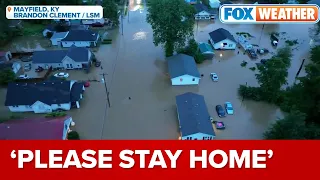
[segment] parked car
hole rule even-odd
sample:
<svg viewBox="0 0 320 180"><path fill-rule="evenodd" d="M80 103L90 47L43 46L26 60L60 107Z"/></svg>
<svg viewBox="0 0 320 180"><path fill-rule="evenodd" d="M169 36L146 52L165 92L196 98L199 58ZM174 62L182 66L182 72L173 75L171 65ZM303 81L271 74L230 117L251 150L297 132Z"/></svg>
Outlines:
<svg viewBox="0 0 320 180"><path fill-rule="evenodd" d="M255 49L248 49L247 52L250 58L255 59L258 57L255 51L253 50Z"/></svg>
<svg viewBox="0 0 320 180"><path fill-rule="evenodd" d="M225 117L225 115L226 117L225 112L222 106L221 105L217 105L216 107L216 111L219 117Z"/></svg>
<svg viewBox="0 0 320 180"><path fill-rule="evenodd" d="M226 128L224 123L221 121L214 121L213 123L215 124L216 128L216 129L223 130Z"/></svg>
<svg viewBox="0 0 320 180"><path fill-rule="evenodd" d="M101 61L96 61L95 63L95 67L100 67L101 65Z"/></svg>
<svg viewBox="0 0 320 180"><path fill-rule="evenodd" d="M260 48L262 49L257 49L257 53L263 55L261 54L265 54L269 53L269 50L264 48Z"/></svg>
<svg viewBox="0 0 320 180"><path fill-rule="evenodd" d="M31 69L31 64L29 63L27 64L25 64L24 67L24 71L30 71Z"/></svg>
<svg viewBox="0 0 320 180"><path fill-rule="evenodd" d="M268 60L269 59L267 59L262 59L261 58L260 63L264 65L264 63L265 65Z"/></svg>
<svg viewBox="0 0 320 180"><path fill-rule="evenodd" d="M90 83L91 82L88 81L84 82L84 87L90 87Z"/></svg>
<svg viewBox="0 0 320 180"><path fill-rule="evenodd" d="M26 74L18 76L18 79L29 79L29 76Z"/></svg>
<svg viewBox="0 0 320 180"><path fill-rule="evenodd" d="M44 69L45 68L39 67L36 69L35 68L35 72L42 72Z"/></svg>
<svg viewBox="0 0 320 180"><path fill-rule="evenodd" d="M210 75L212 80L215 82L219 81L218 80L218 77L216 73L211 73Z"/></svg>
<svg viewBox="0 0 320 180"><path fill-rule="evenodd" d="M232 104L229 102L225 102L225 106L226 112L228 115L233 115L234 112Z"/></svg>
<svg viewBox="0 0 320 180"><path fill-rule="evenodd" d="M60 78L68 78L69 76L69 74L64 72L59 72L61 73L57 73L53 76Z"/></svg>

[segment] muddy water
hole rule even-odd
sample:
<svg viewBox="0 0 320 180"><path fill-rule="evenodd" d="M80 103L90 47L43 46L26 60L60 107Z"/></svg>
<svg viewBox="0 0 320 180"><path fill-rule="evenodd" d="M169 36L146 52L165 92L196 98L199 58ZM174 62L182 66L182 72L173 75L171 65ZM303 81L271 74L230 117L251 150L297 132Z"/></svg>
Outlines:
<svg viewBox="0 0 320 180"><path fill-rule="evenodd" d="M167 66L162 48L153 46L152 29L145 21L146 15L146 8L143 1L135 0L130 0L129 7L130 11L123 21L123 36L121 28L109 32L114 42L110 45L102 45L95 53L98 59L102 60L102 69L97 68L86 74L80 71L70 73L70 79L94 79L101 80L101 74L106 73L107 87L109 91L111 107L108 107L104 84L97 82L92 82L85 94L85 98L81 105L81 109L69 111L77 123L76 128L81 134L83 139L177 139L178 133L177 113L175 107L175 96L189 91L204 95L211 116L219 120L214 109L215 105L222 104L226 101L232 102L236 113L221 120L225 122L227 129L223 131L216 130L217 139L261 139L263 131L278 117L282 117L282 114L277 107L265 103L242 100L237 94L238 85L247 83L251 86L256 86L255 73L247 68L255 66L256 61L250 60L247 55L239 54L235 51L217 51L213 60L209 60L198 66L200 73L204 75L199 86L187 87L171 87L167 72ZM225 25L217 22L200 22L195 27L195 38L199 41L207 42L209 32L220 27L226 28L234 34L238 32L247 32L254 36L251 40L252 44L257 44L264 48L272 49L270 44L269 33L274 32L287 32L286 37L299 40L298 50L294 50L294 56L292 66L289 70L289 83L293 84L295 75L303 58L308 59L309 40L308 33L308 25L266 25L263 31L261 31L262 25ZM208 75L212 72L216 72L219 76L219 82L213 83ZM244 60L248 62L247 67L243 68L239 64ZM46 48L45 43L37 42L41 47ZM284 46L284 40L280 40L280 46Z"/></svg>

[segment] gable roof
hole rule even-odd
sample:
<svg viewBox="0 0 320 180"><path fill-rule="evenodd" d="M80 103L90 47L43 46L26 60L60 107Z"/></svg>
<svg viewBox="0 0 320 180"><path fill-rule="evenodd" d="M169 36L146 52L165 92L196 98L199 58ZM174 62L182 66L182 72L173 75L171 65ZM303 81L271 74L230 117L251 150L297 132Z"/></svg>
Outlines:
<svg viewBox="0 0 320 180"><path fill-rule="evenodd" d="M73 102L71 100L71 86L75 82L67 81L44 81L46 82L34 83L9 83L7 90L6 98L5 102L5 106L29 105L33 105L35 102L40 101L44 103L49 105L54 104L61 104Z"/></svg>
<svg viewBox="0 0 320 180"><path fill-rule="evenodd" d="M194 6L196 10L197 13L199 13L203 11L205 11L211 14L214 14L215 12L215 11L210 9L209 11L209 8L207 6L201 3L197 3L199 4L195 4Z"/></svg>
<svg viewBox="0 0 320 180"><path fill-rule="evenodd" d="M213 43L217 43L222 41L223 40L228 39L236 43L236 41L232 34L230 32L223 28L218 28L220 29L217 29L209 33L210 38L215 42Z"/></svg>
<svg viewBox="0 0 320 180"><path fill-rule="evenodd" d="M167 58L168 64L168 68L171 79L172 78L178 77L184 75L189 75L200 78L200 74L197 68L194 58L191 56L190 56L183 54L178 54Z"/></svg>
<svg viewBox="0 0 320 180"><path fill-rule="evenodd" d="M62 140L63 138L64 124L65 120L70 119L69 115L64 117L52 118L41 118L25 119L11 120L0 124L0 139L3 140Z"/></svg>
<svg viewBox="0 0 320 180"><path fill-rule="evenodd" d="M202 133L215 136L215 133L213 129L212 125L210 121L210 116L208 112L206 104L203 96L201 95L196 94L194 93L188 92L181 95L176 96L176 100L177 110L179 118L180 129L182 134L182 136L186 136L191 135L197 133Z"/></svg>
<svg viewBox="0 0 320 180"><path fill-rule="evenodd" d="M75 82L72 87L71 90L71 100L72 102L79 101L81 99L81 95L83 91L84 85L84 83L82 82Z"/></svg>
<svg viewBox="0 0 320 180"><path fill-rule="evenodd" d="M207 43L199 43L199 48L200 52L204 53L205 52L209 52L207 51L211 52L214 52L211 46Z"/></svg>
<svg viewBox="0 0 320 180"><path fill-rule="evenodd" d="M96 41L99 34L96 32L89 30L70 30L66 37L63 39L61 40L64 41Z"/></svg>
<svg viewBox="0 0 320 180"><path fill-rule="evenodd" d="M51 38L50 39L50 40L54 39L58 39L61 38L61 39L66 37L68 33L69 32L54 32Z"/></svg>
<svg viewBox="0 0 320 180"><path fill-rule="evenodd" d="M89 57L89 49L82 47L77 47L73 45L67 50L53 50L39 51L35 51L33 54L32 59L32 63L36 64L47 63L61 63L63 59L67 56L74 60L76 62L87 62L90 60Z"/></svg>

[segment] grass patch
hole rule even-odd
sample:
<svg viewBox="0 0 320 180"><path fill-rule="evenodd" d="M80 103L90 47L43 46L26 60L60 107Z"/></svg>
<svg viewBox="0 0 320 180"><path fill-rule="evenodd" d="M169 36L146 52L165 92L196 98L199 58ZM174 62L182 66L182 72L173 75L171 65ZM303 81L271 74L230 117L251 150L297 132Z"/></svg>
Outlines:
<svg viewBox="0 0 320 180"><path fill-rule="evenodd" d="M242 61L241 65L240 63L241 67L247 67L245 66L249 63L245 61Z"/></svg>
<svg viewBox="0 0 320 180"><path fill-rule="evenodd" d="M45 115L46 118L55 117L62 117L68 115L64 112L52 112Z"/></svg>
<svg viewBox="0 0 320 180"><path fill-rule="evenodd" d="M102 39L102 44L112 44L112 39L104 39L103 41Z"/></svg>
<svg viewBox="0 0 320 180"><path fill-rule="evenodd" d="M253 37L250 33L244 32L238 32L235 34L239 35L242 35L247 38L248 37Z"/></svg>
<svg viewBox="0 0 320 180"><path fill-rule="evenodd" d="M29 36L33 35L37 35L41 34L44 29L46 25L40 24L36 24L24 23L23 26L23 35Z"/></svg>
<svg viewBox="0 0 320 180"><path fill-rule="evenodd" d="M250 67L249 69L253 71L257 70L256 69L256 67Z"/></svg>
<svg viewBox="0 0 320 180"><path fill-rule="evenodd" d="M290 46L293 46L298 44L298 40L297 39L295 40L286 40L285 43Z"/></svg>
<svg viewBox="0 0 320 180"><path fill-rule="evenodd" d="M0 123L3 123L11 120L15 120L22 119L22 117L21 116L13 115L8 116L10 117L4 118L0 118Z"/></svg>

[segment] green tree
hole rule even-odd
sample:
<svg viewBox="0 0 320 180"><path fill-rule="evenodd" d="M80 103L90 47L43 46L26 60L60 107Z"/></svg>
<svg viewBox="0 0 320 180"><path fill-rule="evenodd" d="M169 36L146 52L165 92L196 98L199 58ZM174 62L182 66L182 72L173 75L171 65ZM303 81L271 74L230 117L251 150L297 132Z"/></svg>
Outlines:
<svg viewBox="0 0 320 180"><path fill-rule="evenodd" d="M150 0L148 9L147 22L151 24L153 31L153 41L156 46L160 45L160 44L164 46L166 56L172 56L174 51L185 46L186 40L193 36L194 16L195 11L193 7L188 4L183 0L174 0L176 1L168 0Z"/></svg>
<svg viewBox="0 0 320 180"><path fill-rule="evenodd" d="M0 71L0 84L2 85L6 85L11 82L15 81L16 77L14 72L9 68L5 69Z"/></svg>
<svg viewBox="0 0 320 180"><path fill-rule="evenodd" d="M80 136L79 136L78 132L74 131L70 131L72 132L68 133L68 138L67 136L68 140L80 140Z"/></svg>
<svg viewBox="0 0 320 180"><path fill-rule="evenodd" d="M113 25L118 25L119 23L119 19L118 8L117 4L113 1L115 0L103 0L102 4L103 10L103 14L104 18L107 18L112 21Z"/></svg>

